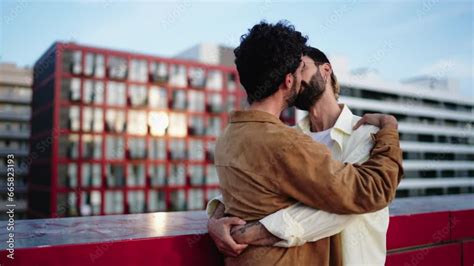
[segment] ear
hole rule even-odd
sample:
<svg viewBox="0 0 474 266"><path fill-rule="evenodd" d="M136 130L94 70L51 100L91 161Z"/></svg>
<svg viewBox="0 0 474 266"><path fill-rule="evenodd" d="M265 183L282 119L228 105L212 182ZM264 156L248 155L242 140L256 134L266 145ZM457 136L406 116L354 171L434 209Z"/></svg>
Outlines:
<svg viewBox="0 0 474 266"><path fill-rule="evenodd" d="M321 65L322 69L321 70L323 74L324 72L324 78L325 80L329 80L329 78L332 73L332 67L329 63L325 63Z"/></svg>
<svg viewBox="0 0 474 266"><path fill-rule="evenodd" d="M295 82L295 80L294 76L290 73L288 73L285 77L284 81L284 85L283 83L285 89L291 89L293 85L293 82Z"/></svg>

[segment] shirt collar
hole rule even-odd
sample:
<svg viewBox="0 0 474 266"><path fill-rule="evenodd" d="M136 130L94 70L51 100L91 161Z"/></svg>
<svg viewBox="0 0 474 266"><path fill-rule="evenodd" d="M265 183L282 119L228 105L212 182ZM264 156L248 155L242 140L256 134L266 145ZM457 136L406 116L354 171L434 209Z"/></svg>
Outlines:
<svg viewBox="0 0 474 266"><path fill-rule="evenodd" d="M351 111L348 106L344 104L339 105L342 109L342 110L332 129L330 134L332 139L338 144L341 149L343 144L344 135L351 135L353 131L352 126L353 113ZM302 119L297 123L297 128L301 130L306 134L311 132L309 114Z"/></svg>
<svg viewBox="0 0 474 266"><path fill-rule="evenodd" d="M282 124L281 120L275 116L267 112L255 110L241 110L239 111L235 111L231 112L230 117L230 123L252 122L267 122L277 124Z"/></svg>

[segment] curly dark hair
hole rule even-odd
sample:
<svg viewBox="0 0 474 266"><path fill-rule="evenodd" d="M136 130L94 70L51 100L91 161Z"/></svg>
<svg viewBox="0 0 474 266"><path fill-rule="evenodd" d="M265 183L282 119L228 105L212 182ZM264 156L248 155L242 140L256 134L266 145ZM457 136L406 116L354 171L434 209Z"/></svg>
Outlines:
<svg viewBox="0 0 474 266"><path fill-rule="evenodd" d="M260 23L253 26L247 34L241 36L240 45L234 49L235 59L235 63L240 77L240 81L247 93L247 101L251 104L256 101L260 101L274 94L288 73L294 73L298 67L301 61L301 56L304 52L308 38L295 29L293 25L286 21L280 21L276 24L272 24L262 21Z"/></svg>

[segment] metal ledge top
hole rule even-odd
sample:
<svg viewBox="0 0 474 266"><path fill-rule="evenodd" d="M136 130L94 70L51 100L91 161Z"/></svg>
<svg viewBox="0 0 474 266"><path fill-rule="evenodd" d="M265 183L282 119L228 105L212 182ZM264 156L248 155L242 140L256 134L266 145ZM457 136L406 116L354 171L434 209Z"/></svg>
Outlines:
<svg viewBox="0 0 474 266"><path fill-rule="evenodd" d="M14 240L15 248L26 248L73 244L100 243L115 241L124 241L138 239L168 237L182 235L203 234L207 233L207 217L205 211L189 211L187 212L167 212L125 215L118 215L83 217L25 220L15 221ZM390 208L391 216L447 211L468 210L474 210L474 194L464 194L466 195L419 197L395 199ZM7 221L1 221L0 226L1 251L6 249L8 236Z"/></svg>

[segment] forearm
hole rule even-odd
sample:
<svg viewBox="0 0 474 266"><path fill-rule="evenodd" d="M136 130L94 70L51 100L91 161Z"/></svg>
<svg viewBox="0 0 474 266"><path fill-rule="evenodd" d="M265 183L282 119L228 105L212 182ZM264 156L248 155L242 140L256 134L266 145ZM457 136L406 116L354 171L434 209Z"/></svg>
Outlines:
<svg viewBox="0 0 474 266"><path fill-rule="evenodd" d="M225 216L225 205L220 202L219 202L217 206L214 210L210 216L210 219L219 219Z"/></svg>
<svg viewBox="0 0 474 266"><path fill-rule="evenodd" d="M252 222L242 226L235 226L231 231L231 236L237 243L242 244L247 244L261 246L271 246L281 241L281 239L271 234L261 223L257 221L258 222Z"/></svg>

